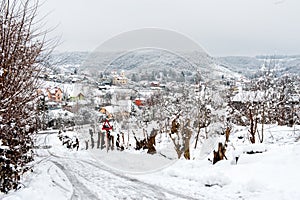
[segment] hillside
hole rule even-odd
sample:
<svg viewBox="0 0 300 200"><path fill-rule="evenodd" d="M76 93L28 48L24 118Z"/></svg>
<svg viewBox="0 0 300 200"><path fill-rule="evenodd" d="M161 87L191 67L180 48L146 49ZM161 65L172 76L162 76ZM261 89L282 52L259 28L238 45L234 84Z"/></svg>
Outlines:
<svg viewBox="0 0 300 200"><path fill-rule="evenodd" d="M265 64L267 66L277 69L277 70L280 76L281 75L287 73L298 74L300 70L300 55L283 56L277 55L279 56L257 56L253 57L241 56L235 56L219 57L215 58L216 63L217 63L222 66L240 74L250 77Z"/></svg>
<svg viewBox="0 0 300 200"><path fill-rule="evenodd" d="M182 81L184 80L193 81L199 78L203 80L220 79L222 76L231 77L241 76L220 64L216 63L214 58L203 52L199 52L195 51L191 52L171 52L166 50L150 48L146 48L127 52L95 52L91 53L83 52L71 52L58 54L54 54L52 60L53 64L59 68L74 70L77 66L81 72L97 75L102 72L109 73L112 71L119 71L124 70L128 76L130 78L137 75L141 78L145 78L149 80L172 81Z"/></svg>
<svg viewBox="0 0 300 200"><path fill-rule="evenodd" d="M49 66L50 68L62 71L72 71L78 67L81 71L96 74L100 72L116 70L125 70L130 75L145 72L150 73L152 77L152 71L154 71L157 76L162 78L161 72L166 76L168 71L173 74L173 78L182 79L182 72L191 79L195 76L197 70L201 72L203 77L218 79L223 75L229 77L237 77L242 76L252 77L264 64L268 66L275 67L280 75L287 73L299 74L300 68L300 55L284 56L254 56L256 57L240 56L212 57L202 52L176 52L176 53L158 49L145 49L147 48L128 52L108 52L102 53L92 52L65 52L53 54L49 62Z"/></svg>

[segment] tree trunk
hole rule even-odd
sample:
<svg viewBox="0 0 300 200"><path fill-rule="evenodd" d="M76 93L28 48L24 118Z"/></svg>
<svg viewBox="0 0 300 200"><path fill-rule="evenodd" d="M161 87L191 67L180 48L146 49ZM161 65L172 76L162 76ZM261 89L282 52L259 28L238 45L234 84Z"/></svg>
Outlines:
<svg viewBox="0 0 300 200"><path fill-rule="evenodd" d="M186 143L187 146L185 148L184 155L185 159L190 160L190 153L189 144L187 145Z"/></svg>
<svg viewBox="0 0 300 200"><path fill-rule="evenodd" d="M265 117L265 106L263 103L263 107L262 120L262 124L261 135L259 139L260 141L260 143L262 143L264 139L264 131Z"/></svg>
<svg viewBox="0 0 300 200"><path fill-rule="evenodd" d="M150 138L148 140L148 149L147 153L151 154L155 154L156 152L156 150L154 146L156 144L155 140L156 134L152 136L150 136Z"/></svg>
<svg viewBox="0 0 300 200"><path fill-rule="evenodd" d="M100 141L100 146L101 150L104 149L105 139L105 133L101 132L100 133L100 138L101 136Z"/></svg>
<svg viewBox="0 0 300 200"><path fill-rule="evenodd" d="M101 133L102 132L98 132L97 145L98 150L100 147Z"/></svg>
<svg viewBox="0 0 300 200"><path fill-rule="evenodd" d="M197 145L200 133L201 129L200 125L199 127L198 125L198 132L197 130L196 140L194 148L195 150L197 147Z"/></svg>
<svg viewBox="0 0 300 200"><path fill-rule="evenodd" d="M214 164L221 160L223 160L225 158L227 161L227 157L225 155L226 149L225 145L224 145L221 143L219 143L218 146L218 151L213 151L214 154L213 163Z"/></svg>

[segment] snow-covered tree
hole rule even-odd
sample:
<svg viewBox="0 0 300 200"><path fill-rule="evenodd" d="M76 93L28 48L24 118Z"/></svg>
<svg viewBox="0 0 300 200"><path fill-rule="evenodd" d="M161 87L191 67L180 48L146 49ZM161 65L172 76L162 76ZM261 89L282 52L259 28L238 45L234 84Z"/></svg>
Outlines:
<svg viewBox="0 0 300 200"><path fill-rule="evenodd" d="M27 164L34 159L32 150L33 142L32 136L37 129L37 115L38 109L36 108L37 102L38 77L40 70L40 64L45 59L46 47L48 43L45 39L45 32L40 32L35 20L37 14L38 2L29 0L19 1L2 0L0 4L0 99L0 191L6 193L12 189L17 189L20 181L20 176L30 169Z"/></svg>
<svg viewBox="0 0 300 200"><path fill-rule="evenodd" d="M276 65L271 61L269 62L265 62L261 69L256 73L255 78L252 79L248 86L249 90L241 91L230 99L228 112L229 110L230 119L233 123L249 127L248 131L250 136L249 138L251 143L256 143L258 136L259 142L263 142L264 138L264 125L267 124L276 123L279 125L287 125L292 126L297 120L298 116L296 113L297 108L299 108L299 95L297 89L297 78L291 74L287 75L280 75L276 69Z"/></svg>
<svg viewBox="0 0 300 200"><path fill-rule="evenodd" d="M195 97L196 106L195 113L196 120L194 122L194 128L198 129L197 130L196 140L194 148L196 149L197 147L198 142L201 129L206 128L210 125L211 121L211 97L208 93L207 88L205 85L199 85L199 87L197 95ZM208 138L208 134L206 130L205 131L205 136L206 140Z"/></svg>

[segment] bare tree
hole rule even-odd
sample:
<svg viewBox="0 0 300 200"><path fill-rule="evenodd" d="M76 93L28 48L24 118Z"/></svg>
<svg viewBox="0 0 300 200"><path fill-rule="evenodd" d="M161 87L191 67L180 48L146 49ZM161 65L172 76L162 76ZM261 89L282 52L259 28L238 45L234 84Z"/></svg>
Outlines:
<svg viewBox="0 0 300 200"><path fill-rule="evenodd" d="M0 4L0 99L0 161L1 165L0 174L0 191L6 193L12 189L17 189L20 181L20 176L31 168L27 164L34 159L32 150L33 144L33 135L37 129L37 102L38 76L41 69L40 65L44 60L48 54L46 50L48 44L45 38L46 31L39 31L38 22L36 21L38 5L38 1L32 1L28 0L16 1L3 0Z"/></svg>

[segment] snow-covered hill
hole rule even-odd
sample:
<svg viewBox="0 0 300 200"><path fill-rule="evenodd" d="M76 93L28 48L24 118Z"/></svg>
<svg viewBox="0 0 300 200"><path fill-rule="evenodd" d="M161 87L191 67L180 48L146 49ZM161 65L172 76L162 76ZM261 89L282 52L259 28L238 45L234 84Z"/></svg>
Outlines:
<svg viewBox="0 0 300 200"><path fill-rule="evenodd" d="M264 62L272 67L275 66L280 69L280 74L289 73L294 73L298 74L300 70L300 55L286 56L256 56L252 57L248 56L236 56L216 57L212 57L202 52L178 52L174 53L163 50L154 49L141 49L129 52L103 52L99 53L95 52L63 52L59 53L57 52L52 55L49 63L49 67L58 67L64 71L69 71L73 72L75 68L80 68L81 70L92 69L99 71L103 71L108 69L111 67L120 69L140 71L137 69L146 69L145 67L149 68L149 72L152 69L173 68L177 68L180 72L187 67L187 69L191 70L195 67L200 69L206 73L213 71L228 77L233 76L233 77L242 75L247 76L251 76L261 68Z"/></svg>
<svg viewBox="0 0 300 200"><path fill-rule="evenodd" d="M192 81L201 77L202 80L221 79L222 76L229 77L241 76L218 64L216 64L213 58L204 52L193 51L187 52L171 52L166 50L151 48L145 48L143 49L139 49L127 52L95 52L91 53L81 66L81 70L85 72L85 73L96 74L100 72L107 72L124 70L131 78L132 74L144 75L150 79L181 81L185 79ZM146 76L145 73L149 73Z"/></svg>
<svg viewBox="0 0 300 200"><path fill-rule="evenodd" d="M261 68L264 64L272 69L276 69L277 70L279 75L287 73L298 74L299 74L300 68L300 55L286 56L274 55L276 56L257 56L253 57L241 56L235 56L219 57L215 58L216 63L217 63L222 66L240 74L250 77Z"/></svg>
<svg viewBox="0 0 300 200"><path fill-rule="evenodd" d="M69 73L73 73L78 70L79 66L86 60L89 54L89 52L54 52L54 53L50 55L49 59L45 65L46 69L51 72L54 73L60 74Z"/></svg>

